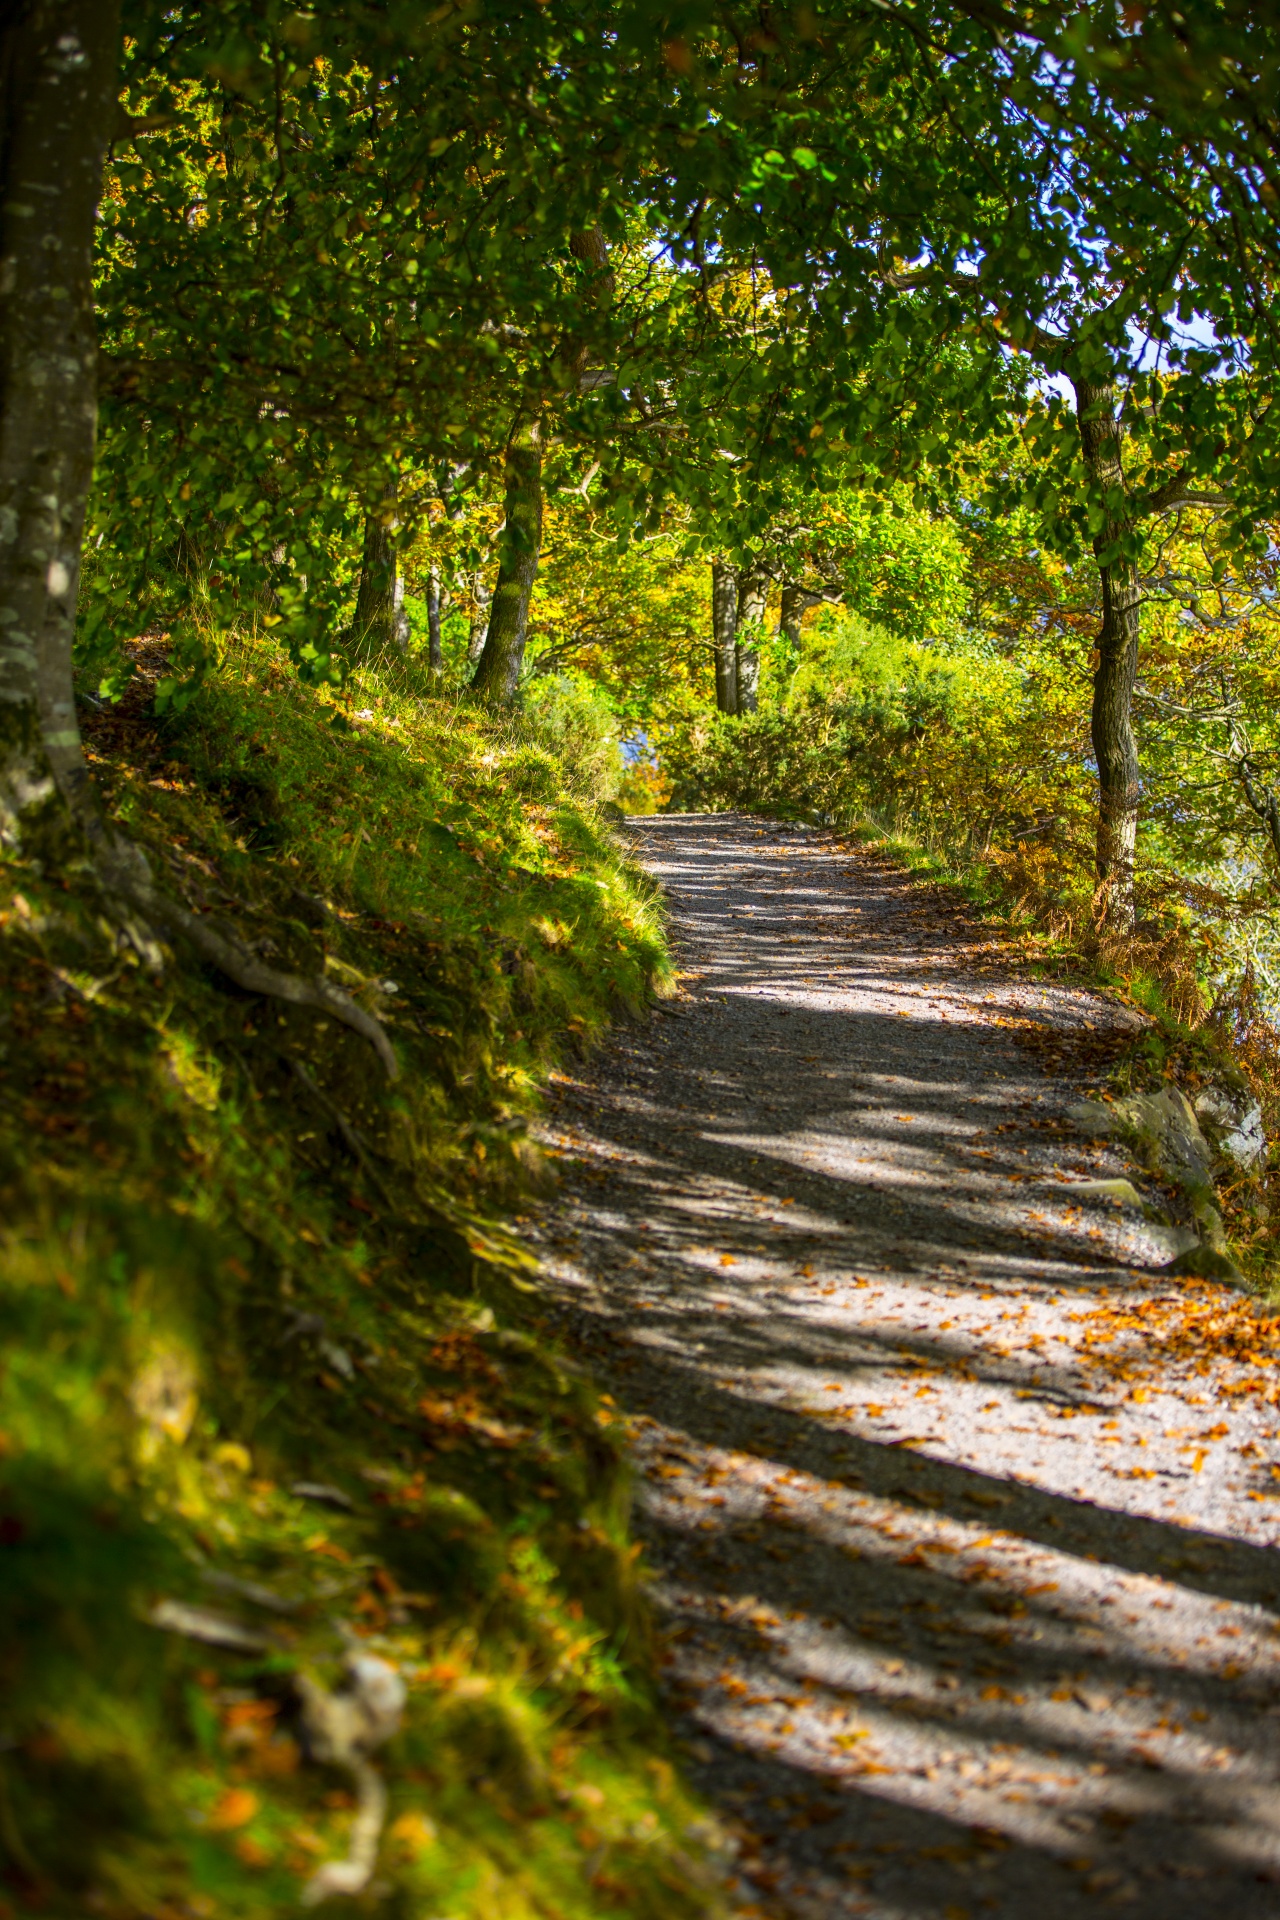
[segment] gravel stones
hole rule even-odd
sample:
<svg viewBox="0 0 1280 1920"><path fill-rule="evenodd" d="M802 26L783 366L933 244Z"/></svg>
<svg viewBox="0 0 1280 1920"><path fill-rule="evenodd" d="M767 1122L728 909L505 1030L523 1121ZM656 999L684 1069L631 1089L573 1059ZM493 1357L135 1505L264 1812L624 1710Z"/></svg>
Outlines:
<svg viewBox="0 0 1280 1920"><path fill-rule="evenodd" d="M1275 1325L1213 1281L1166 1277L1169 1249L1141 1208L1084 1185L1143 1179L1113 1138L1083 1133L1069 1113L1104 1080L1105 1056L1132 1036L1132 1016L1096 995L1029 977L946 891L924 888L866 851L738 815L633 821L637 854L666 887L685 972L674 1014L622 1032L607 1052L559 1084L543 1135L564 1179L529 1229L560 1324L626 1416L638 1475L637 1513L667 1644L667 1703L696 1779L737 1837L736 1899L754 1914L917 1920L942 1914L1064 1920L1122 1910L1176 1920L1270 1920L1280 1909L1280 1562Z"/></svg>

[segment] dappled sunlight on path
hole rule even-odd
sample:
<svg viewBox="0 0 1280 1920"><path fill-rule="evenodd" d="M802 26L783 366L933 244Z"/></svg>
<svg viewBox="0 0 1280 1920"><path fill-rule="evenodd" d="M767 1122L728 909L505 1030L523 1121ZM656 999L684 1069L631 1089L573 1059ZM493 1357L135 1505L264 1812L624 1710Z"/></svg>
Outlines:
<svg viewBox="0 0 1280 1920"><path fill-rule="evenodd" d="M669 1700L697 1780L740 1841L737 1899L745 1912L919 1920L1128 1912L1199 1919L1280 1914L1280 1561L1277 1327L1236 1294L1157 1273L1168 1253L1142 1214L1082 1184L1130 1172L1112 1147L1078 1140L1063 1116L1133 1030L1124 1008L1011 971L948 896L920 888L869 856L737 816L677 817L632 823L641 857L667 887L686 972L679 1002L561 1087L546 1132L565 1172L562 1190L528 1229L539 1245L564 1326L627 1415L640 1477L639 1519L667 1637Z"/></svg>

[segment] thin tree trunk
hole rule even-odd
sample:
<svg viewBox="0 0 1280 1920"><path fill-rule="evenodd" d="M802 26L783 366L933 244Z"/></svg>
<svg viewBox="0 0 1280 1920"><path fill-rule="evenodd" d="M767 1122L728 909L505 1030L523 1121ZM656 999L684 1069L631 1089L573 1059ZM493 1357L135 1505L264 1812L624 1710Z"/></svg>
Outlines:
<svg viewBox="0 0 1280 1920"><path fill-rule="evenodd" d="M821 596L815 595L796 583L787 582L782 586L779 625L779 633L793 651L798 653L801 645L803 617L808 608L818 603Z"/></svg>
<svg viewBox="0 0 1280 1920"><path fill-rule="evenodd" d="M91 833L102 832L90 795L74 706L71 658L85 505L92 474L97 405L97 347L92 290L94 231L105 154L115 123L120 0L34 0L15 21L9 8L0 31L0 838L11 844L63 841L70 816Z"/></svg>
<svg viewBox="0 0 1280 1920"><path fill-rule="evenodd" d="M738 710L736 635L739 599L739 583L737 570L724 561L716 560L712 566L712 624L716 687L716 704L721 713L736 714Z"/></svg>
<svg viewBox="0 0 1280 1920"><path fill-rule="evenodd" d="M487 636L471 684L486 701L507 705L515 696L523 664L530 604L540 556L543 511L541 422L537 419L513 436L507 455L505 524L500 543L500 564L489 617ZM594 268L581 304L593 309L613 294L614 278L607 270L608 248L601 229L593 227L569 235L570 254ZM570 334L560 341L560 357L569 374L571 391L578 391L586 371L587 343Z"/></svg>
<svg viewBox="0 0 1280 1920"><path fill-rule="evenodd" d="M735 639L738 714L755 713L758 707L759 649L762 638L769 583L768 575L753 569L743 572L740 578Z"/></svg>
<svg viewBox="0 0 1280 1920"><path fill-rule="evenodd" d="M468 661L474 666L483 653L487 637L493 591L486 577L484 567L477 567L472 577L472 607L468 651Z"/></svg>
<svg viewBox="0 0 1280 1920"><path fill-rule="evenodd" d="M498 705L509 704L515 697L523 664L530 602L540 555L543 510L541 433L538 421L514 434L506 454L505 524L500 543L500 564L490 612L487 637L471 684L482 698Z"/></svg>
<svg viewBox="0 0 1280 1920"><path fill-rule="evenodd" d="M429 647L429 671L437 677L443 674L443 662L441 620L441 587L439 569L433 565L428 571L426 596L427 604Z"/></svg>
<svg viewBox="0 0 1280 1920"><path fill-rule="evenodd" d="M1127 499L1121 452L1121 434L1113 389L1078 379L1074 383L1081 446L1091 482L1104 503L1105 522L1093 541L1101 577L1103 608L1092 702L1091 735L1099 782L1096 865L1102 916L1112 925L1126 931L1134 920L1134 868L1140 793L1140 768L1131 715L1138 663L1141 596L1136 567L1130 556L1115 549L1133 529L1124 507Z"/></svg>
<svg viewBox="0 0 1280 1920"><path fill-rule="evenodd" d="M381 505L366 515L360 579L351 635L360 657L375 659L395 650L405 654L409 636L408 620L403 607L403 585L396 538L398 523L395 508L397 488L390 487Z"/></svg>
<svg viewBox="0 0 1280 1920"><path fill-rule="evenodd" d="M1099 775L1099 808L1096 862L1098 878L1104 891L1104 915L1117 926L1130 927L1134 918L1134 871L1140 795L1140 768L1132 722L1132 707L1137 671L1141 596L1135 566L1126 562L1102 566L1103 618L1098 640L1099 664L1095 674L1091 718L1091 737Z"/></svg>

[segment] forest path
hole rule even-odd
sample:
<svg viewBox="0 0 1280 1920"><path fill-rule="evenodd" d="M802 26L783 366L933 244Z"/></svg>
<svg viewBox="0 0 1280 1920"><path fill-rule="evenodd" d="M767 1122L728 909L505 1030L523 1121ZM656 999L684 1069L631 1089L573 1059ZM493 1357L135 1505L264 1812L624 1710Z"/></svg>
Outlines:
<svg viewBox="0 0 1280 1920"><path fill-rule="evenodd" d="M528 1229L544 1259L561 1324L626 1415L639 1479L638 1515L665 1634L668 1707L697 1783L739 1841L736 1896L744 1913L886 1920L1069 1919L1111 1911L1192 1920L1280 1915L1280 1505L1272 1326L1243 1297L1201 1282L1161 1282L1159 1251L1137 1215L1072 1183L1128 1171L1113 1148L1080 1142L1063 1118L1134 1024L1104 999L1021 973L949 895L816 834L723 814L633 820L637 854L666 888L685 972L680 1000L561 1083L545 1129L564 1182Z"/></svg>

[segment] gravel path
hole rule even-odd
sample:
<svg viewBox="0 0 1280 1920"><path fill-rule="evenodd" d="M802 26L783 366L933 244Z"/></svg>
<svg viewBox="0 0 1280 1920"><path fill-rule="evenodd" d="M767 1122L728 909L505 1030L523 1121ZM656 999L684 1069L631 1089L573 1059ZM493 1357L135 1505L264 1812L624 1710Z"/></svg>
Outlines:
<svg viewBox="0 0 1280 1920"><path fill-rule="evenodd" d="M667 890L685 968L680 999L559 1086L546 1131L565 1176L557 1195L527 1227L551 1276L559 1319L626 1415L639 1473L638 1515L666 1637L669 1709L697 1781L736 1840L735 1898L744 1913L885 1920L1057 1919L1122 1909L1167 1920L1280 1916L1280 1480L1274 1323L1221 1287L1160 1279L1161 1250L1141 1216L1082 1184L1130 1172L1113 1149L1076 1138L1064 1110L1100 1080L1135 1019L1100 998L1020 974L950 896L815 834L724 814L633 821L638 854Z"/></svg>

